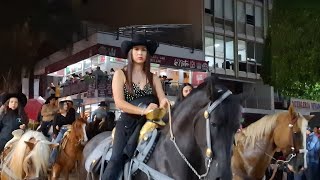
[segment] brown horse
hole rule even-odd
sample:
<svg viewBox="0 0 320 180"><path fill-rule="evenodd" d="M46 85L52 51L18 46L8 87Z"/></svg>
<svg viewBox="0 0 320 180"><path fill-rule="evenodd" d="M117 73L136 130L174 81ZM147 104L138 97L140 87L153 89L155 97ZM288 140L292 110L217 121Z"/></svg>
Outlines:
<svg viewBox="0 0 320 180"><path fill-rule="evenodd" d="M36 179L41 178L39 179L47 178L47 172L49 156L51 149L57 145L52 143L47 140L45 136L41 133L36 131L28 131L22 135L21 138L11 144L6 148L2 154L2 165L1 180L12 179L18 180L23 179Z"/></svg>
<svg viewBox="0 0 320 180"><path fill-rule="evenodd" d="M301 149L303 149L303 141L297 141L297 136L299 135L306 136L306 128L308 123L306 119L294 110L295 109L290 105L288 112L283 112L272 115L268 115L264 117L256 122L245 128L235 136L235 145L233 149L232 164L233 179L262 179L269 164L276 150L281 150L285 156L289 155L291 153L296 153Z"/></svg>
<svg viewBox="0 0 320 180"><path fill-rule="evenodd" d="M87 119L82 117L80 117L72 124L70 129L66 132L60 144L58 156L56 161L53 166L52 171L52 180L55 180L59 178L61 172L63 172L65 179L69 179L69 174L74 168L77 161L81 161L82 157L82 153L84 146L84 145L88 140L85 129L87 124Z"/></svg>

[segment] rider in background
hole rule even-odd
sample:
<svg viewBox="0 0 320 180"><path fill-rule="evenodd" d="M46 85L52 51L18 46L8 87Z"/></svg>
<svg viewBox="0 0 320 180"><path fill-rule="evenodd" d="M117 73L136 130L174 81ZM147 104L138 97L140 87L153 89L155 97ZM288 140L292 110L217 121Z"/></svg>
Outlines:
<svg viewBox="0 0 320 180"><path fill-rule="evenodd" d="M109 118L107 118L108 114L107 112L108 110L108 104L104 101L103 101L98 104L99 108L94 111L91 117L91 122L95 121L96 120L101 121Z"/></svg>
<svg viewBox="0 0 320 180"><path fill-rule="evenodd" d="M192 90L193 90L193 86L192 85L188 83L184 83L182 87L181 87L176 101L175 104L177 104L187 97Z"/></svg>
<svg viewBox="0 0 320 180"><path fill-rule="evenodd" d="M4 148L6 143L11 139L13 138L12 132L17 129L25 129L28 123L28 119L24 110L24 108L27 102L27 98L24 94L20 93L16 94L7 94L3 99L3 110L0 116L0 152L2 152Z"/></svg>
<svg viewBox="0 0 320 180"><path fill-rule="evenodd" d="M157 96L160 103L160 108L166 108L168 101L165 95L159 78L150 72L150 58L156 51L158 44L153 41L149 41L142 35L135 35L132 39L132 41L124 41L121 46L122 51L127 55L128 64L124 69L116 71L113 78L112 87L113 94L116 107L120 109L122 112L130 114L143 116L152 110L158 108L158 104L151 103L147 108L143 108L130 104L129 102L137 98L154 94ZM113 145L112 155L104 173L102 179L113 180L117 179L125 163L129 158L123 152L128 140L132 134L135 128L137 123L131 126L125 123L130 123L120 118L117 122Z"/></svg>
<svg viewBox="0 0 320 180"><path fill-rule="evenodd" d="M319 180L320 178L319 173L319 161L320 143L319 138L317 137L310 127L308 127L307 130L307 151L308 149L307 156L307 179L310 180Z"/></svg>
<svg viewBox="0 0 320 180"><path fill-rule="evenodd" d="M67 101L65 100L64 100L59 103L59 112L55 117L54 122L53 120L54 135L55 137L53 141L55 143L60 143L65 133L68 129L68 125L71 125L75 120L75 114L70 113L70 109L71 109ZM57 148L56 148L52 150L49 161L51 167L57 158L58 152Z"/></svg>
<svg viewBox="0 0 320 180"><path fill-rule="evenodd" d="M59 109L57 105L57 100L58 98L54 96L56 95L51 95L46 101L44 105L42 106L41 113L42 119L41 124L39 130L40 131L47 137L49 137L48 131L52 125L53 120L55 116Z"/></svg>

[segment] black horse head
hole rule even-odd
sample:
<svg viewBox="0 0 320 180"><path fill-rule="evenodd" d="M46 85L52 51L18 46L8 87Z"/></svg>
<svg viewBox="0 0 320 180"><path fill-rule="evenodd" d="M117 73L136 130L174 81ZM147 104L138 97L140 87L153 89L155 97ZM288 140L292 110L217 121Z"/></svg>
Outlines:
<svg viewBox="0 0 320 180"><path fill-rule="evenodd" d="M240 126L241 110L241 97L230 94L228 95L229 90L224 86L216 84L216 79L212 77L209 77L185 99L181 103L177 104L173 113L173 117L174 121L184 121L185 127L182 126L178 128L184 129L189 123L193 123L193 131L195 140L202 152L203 152L202 157L205 158L208 147L206 131L206 120L204 113L212 104L217 103L217 105L209 114L209 126L212 149L211 147L213 163L212 162L208 176L209 179L232 179L231 164L231 152L234 135L239 127ZM205 169L203 165L198 164L194 165ZM203 164L204 160L196 162ZM195 112L196 116L189 116Z"/></svg>

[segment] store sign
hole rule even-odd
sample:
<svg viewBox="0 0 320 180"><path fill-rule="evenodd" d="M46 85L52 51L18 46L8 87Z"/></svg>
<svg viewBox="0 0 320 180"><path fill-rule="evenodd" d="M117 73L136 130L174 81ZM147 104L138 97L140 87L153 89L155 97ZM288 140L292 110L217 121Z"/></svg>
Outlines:
<svg viewBox="0 0 320 180"><path fill-rule="evenodd" d="M172 67L182 69L188 69L202 71L207 71L208 69L208 62L204 61L196 60L181 58L166 56L158 55L154 55L151 59L151 63L154 63L159 64L162 66Z"/></svg>
<svg viewBox="0 0 320 180"><path fill-rule="evenodd" d="M294 108L298 109L302 109L307 110L311 112L315 112L320 111L320 102L312 101L308 100L304 100L300 99L291 98L291 104L292 104Z"/></svg>
<svg viewBox="0 0 320 180"><path fill-rule="evenodd" d="M192 84L193 86L197 86L203 82L204 82L205 78L209 75L205 72L193 72L192 75Z"/></svg>

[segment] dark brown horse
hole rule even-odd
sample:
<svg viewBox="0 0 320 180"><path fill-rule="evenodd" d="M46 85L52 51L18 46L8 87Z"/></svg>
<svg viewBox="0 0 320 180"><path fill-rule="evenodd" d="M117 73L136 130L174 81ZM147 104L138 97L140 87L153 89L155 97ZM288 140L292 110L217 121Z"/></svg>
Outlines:
<svg viewBox="0 0 320 180"><path fill-rule="evenodd" d="M231 94L229 90L222 86L216 84L214 77L210 77L196 89L185 99L175 106L175 110L172 114L172 126L168 125L161 130L161 135L153 153L146 164L150 167L160 172L169 177L177 180L196 179L202 178L213 179L231 179L232 175L231 170L231 151L234 134L240 125L241 111L241 101L240 97ZM139 172L133 179L149 179L143 172ZM93 137L92 141L96 140Z"/></svg>
<svg viewBox="0 0 320 180"><path fill-rule="evenodd" d="M292 154L299 153L299 149L304 149L303 143L303 139L305 139L306 133L305 133L308 122L305 118L295 111L291 105L288 112L283 112L272 115L268 115L254 123L243 129L242 132L237 133L235 137L236 143L233 150L232 163L233 179L237 180L240 179L263 179L266 170L269 165L276 150L281 150L285 156ZM300 135L304 136L304 138L299 138L299 142L297 136Z"/></svg>
<svg viewBox="0 0 320 180"><path fill-rule="evenodd" d="M72 124L70 129L66 132L60 144L58 156L56 161L53 166L52 171L52 180L55 180L59 178L61 172L63 173L66 180L69 178L69 174L74 168L77 161L81 161L82 157L82 152L85 144L88 140L85 129L87 124L87 119L85 118L80 117Z"/></svg>

